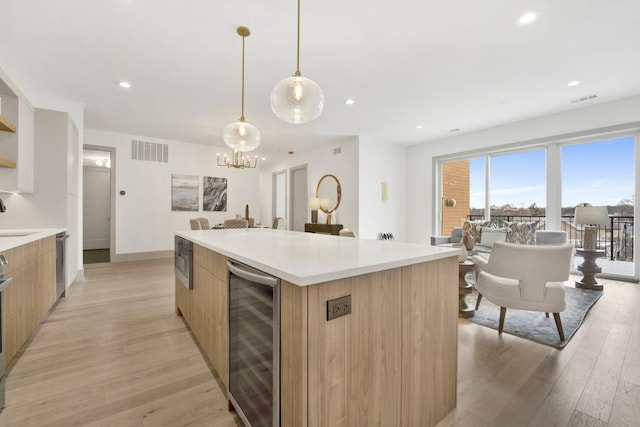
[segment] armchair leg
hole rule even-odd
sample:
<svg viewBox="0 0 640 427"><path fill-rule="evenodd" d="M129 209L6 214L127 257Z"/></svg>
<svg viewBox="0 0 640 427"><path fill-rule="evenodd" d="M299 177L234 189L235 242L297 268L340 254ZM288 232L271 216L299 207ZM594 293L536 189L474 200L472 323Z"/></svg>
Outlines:
<svg viewBox="0 0 640 427"><path fill-rule="evenodd" d="M478 292L477 302L476 303L475 310L478 310L478 308L482 299L482 294Z"/></svg>
<svg viewBox="0 0 640 427"><path fill-rule="evenodd" d="M506 312L506 308L505 307L501 307L500 310L499 328L498 330L500 335L502 333L503 329L505 316Z"/></svg>
<svg viewBox="0 0 640 427"><path fill-rule="evenodd" d="M560 319L559 313L553 313L554 318L558 331L561 341L564 341L565 339L563 329L561 322L561 317Z"/></svg>

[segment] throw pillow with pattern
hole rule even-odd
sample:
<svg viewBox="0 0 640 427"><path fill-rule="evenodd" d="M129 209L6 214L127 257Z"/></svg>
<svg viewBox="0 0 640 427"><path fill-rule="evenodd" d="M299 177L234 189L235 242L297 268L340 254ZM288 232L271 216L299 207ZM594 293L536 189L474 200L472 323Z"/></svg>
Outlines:
<svg viewBox="0 0 640 427"><path fill-rule="evenodd" d="M539 221L529 222L512 222L504 221L504 225L507 231L506 236L506 242L517 244L535 245L535 231L540 223Z"/></svg>

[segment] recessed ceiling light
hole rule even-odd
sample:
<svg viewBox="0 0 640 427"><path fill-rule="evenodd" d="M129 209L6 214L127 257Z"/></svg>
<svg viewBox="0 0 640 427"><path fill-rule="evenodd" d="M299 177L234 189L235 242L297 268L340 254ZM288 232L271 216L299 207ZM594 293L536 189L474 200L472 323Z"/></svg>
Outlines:
<svg viewBox="0 0 640 427"><path fill-rule="evenodd" d="M423 125L417 125L416 128L419 129L423 129Z"/></svg>
<svg viewBox="0 0 640 427"><path fill-rule="evenodd" d="M344 101L346 105L353 105L355 103L354 99L350 98L349 98Z"/></svg>
<svg viewBox="0 0 640 427"><path fill-rule="evenodd" d="M527 25L532 23L538 19L539 17L539 13L534 11L529 11L520 16L518 20L518 24L521 25Z"/></svg>
<svg viewBox="0 0 640 427"><path fill-rule="evenodd" d="M261 160L264 161L266 160L266 157L262 157Z"/></svg>
<svg viewBox="0 0 640 427"><path fill-rule="evenodd" d="M573 87L577 86L581 84L581 81L573 80L575 81L571 81L566 85L569 87Z"/></svg>
<svg viewBox="0 0 640 427"><path fill-rule="evenodd" d="M448 131L452 133L457 132L458 132L462 129L458 128L453 128Z"/></svg>
<svg viewBox="0 0 640 427"><path fill-rule="evenodd" d="M123 88L131 88L131 84L128 82L124 81L120 81L119 83L118 81L119 86Z"/></svg>

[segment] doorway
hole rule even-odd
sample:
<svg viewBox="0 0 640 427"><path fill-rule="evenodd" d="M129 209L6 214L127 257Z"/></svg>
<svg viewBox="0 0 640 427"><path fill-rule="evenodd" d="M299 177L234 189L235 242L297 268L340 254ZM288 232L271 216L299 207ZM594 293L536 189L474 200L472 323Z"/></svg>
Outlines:
<svg viewBox="0 0 640 427"><path fill-rule="evenodd" d="M290 206L290 215L291 219L290 224L290 230L304 232L305 223L307 223L308 201L308 176L307 165L303 165L295 168L292 168L290 172L291 176L290 197L291 201Z"/></svg>
<svg viewBox="0 0 640 427"><path fill-rule="evenodd" d="M113 248L112 241L112 201L113 163L115 148L109 147L85 146L83 148L83 264L110 262Z"/></svg>

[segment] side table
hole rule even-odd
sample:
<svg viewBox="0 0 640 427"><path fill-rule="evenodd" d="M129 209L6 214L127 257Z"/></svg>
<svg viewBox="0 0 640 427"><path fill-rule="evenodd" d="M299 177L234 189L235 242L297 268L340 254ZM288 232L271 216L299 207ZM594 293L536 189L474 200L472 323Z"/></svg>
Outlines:
<svg viewBox="0 0 640 427"><path fill-rule="evenodd" d="M475 265L470 261L465 261L459 264L459 318L469 318L474 316L475 312L474 308L468 305L466 301L466 296L472 292L472 285L468 284L465 278L466 274L475 270Z"/></svg>
<svg viewBox="0 0 640 427"><path fill-rule="evenodd" d="M604 256L604 250L588 250L576 248L576 255L583 257L583 263L578 266L578 270L583 273L583 278L580 280L575 282L575 287L578 288L603 291L603 285L598 283L594 276L603 270L595 262L598 257Z"/></svg>

